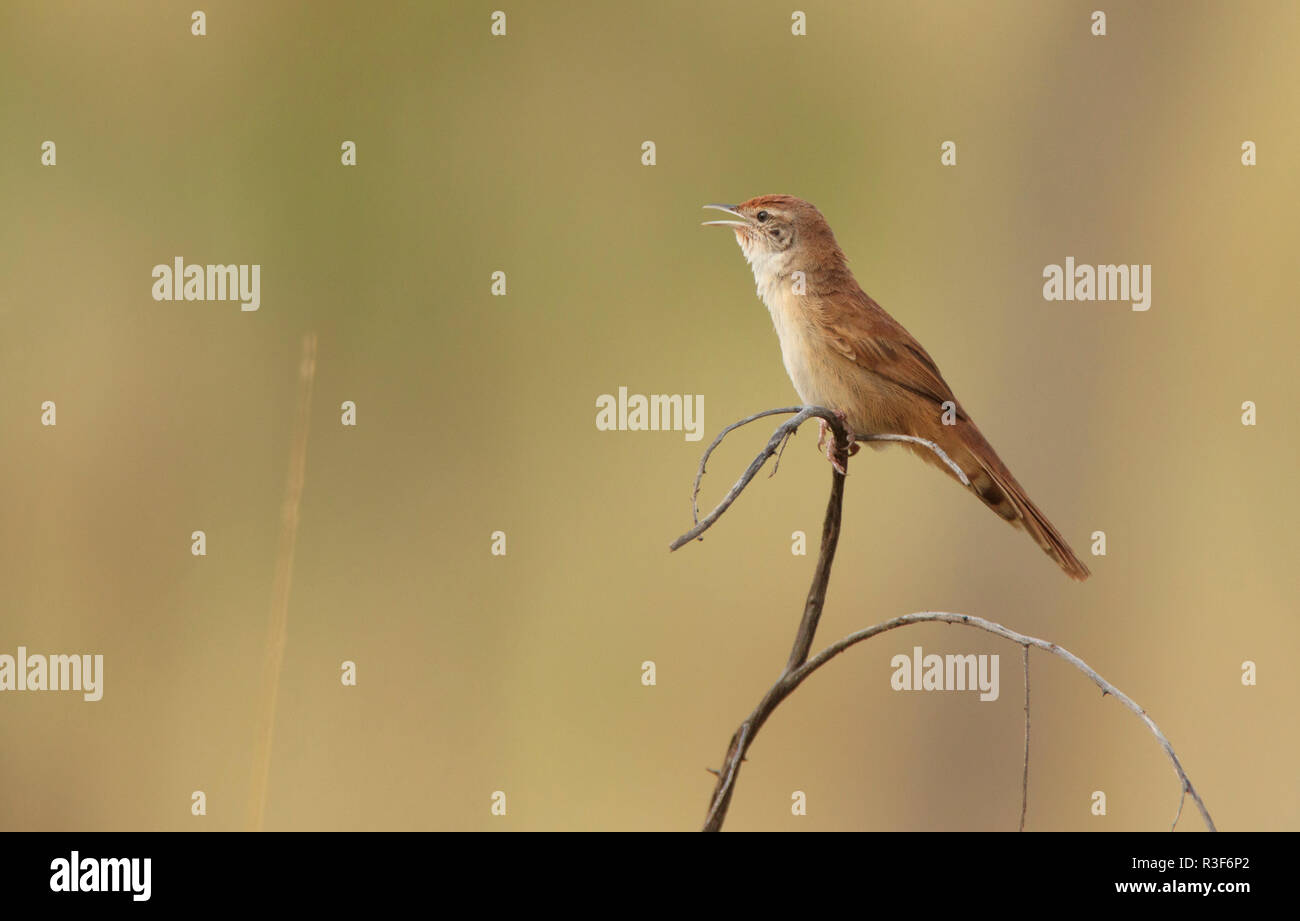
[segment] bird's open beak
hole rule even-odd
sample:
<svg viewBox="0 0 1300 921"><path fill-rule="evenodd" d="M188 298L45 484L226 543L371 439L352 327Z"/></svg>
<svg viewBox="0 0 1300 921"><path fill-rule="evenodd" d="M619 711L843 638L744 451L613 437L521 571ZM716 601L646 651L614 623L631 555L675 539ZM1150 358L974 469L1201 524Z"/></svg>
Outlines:
<svg viewBox="0 0 1300 921"><path fill-rule="evenodd" d="M720 204L715 203L702 206L706 209L712 209L721 211L743 219L738 221L726 220L708 221L702 222L702 226L724 226L746 228L750 225L746 216L737 210L737 206Z"/></svg>

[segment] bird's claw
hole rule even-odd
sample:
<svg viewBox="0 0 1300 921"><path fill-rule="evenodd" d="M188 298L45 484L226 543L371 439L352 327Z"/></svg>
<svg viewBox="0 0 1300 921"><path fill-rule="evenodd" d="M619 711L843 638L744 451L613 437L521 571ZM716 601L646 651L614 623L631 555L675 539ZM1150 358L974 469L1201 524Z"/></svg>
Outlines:
<svg viewBox="0 0 1300 921"><path fill-rule="evenodd" d="M825 455L836 471L842 475L847 475L846 463L848 458L859 452L861 446L855 441L851 441L846 449L837 445L834 433L828 440L827 433L831 429L825 419L819 418L819 429L818 450L825 450ZM844 412L835 411L836 418L847 428L847 421Z"/></svg>

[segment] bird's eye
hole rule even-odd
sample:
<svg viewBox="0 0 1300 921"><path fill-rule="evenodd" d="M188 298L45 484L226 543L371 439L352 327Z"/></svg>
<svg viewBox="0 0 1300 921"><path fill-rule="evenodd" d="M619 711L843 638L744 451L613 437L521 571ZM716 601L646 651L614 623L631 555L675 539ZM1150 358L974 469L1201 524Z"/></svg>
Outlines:
<svg viewBox="0 0 1300 921"><path fill-rule="evenodd" d="M761 210L757 213L756 217L759 222L766 222L769 216L768 212L765 210Z"/></svg>

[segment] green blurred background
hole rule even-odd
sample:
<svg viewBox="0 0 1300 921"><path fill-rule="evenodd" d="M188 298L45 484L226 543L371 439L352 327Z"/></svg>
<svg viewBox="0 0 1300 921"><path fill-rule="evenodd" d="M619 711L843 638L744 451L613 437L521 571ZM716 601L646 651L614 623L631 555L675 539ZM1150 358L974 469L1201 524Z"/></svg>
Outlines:
<svg viewBox="0 0 1300 921"><path fill-rule="evenodd" d="M315 397L265 821L271 829L689 829L699 826L728 738L784 664L811 574L829 477L810 426L701 543L666 551L690 523L689 486L706 439L736 417L795 402L767 313L731 235L697 227L701 204L787 191L820 205L866 289L918 337L1029 493L1082 554L1102 529L1110 550L1081 586L939 473L899 450L862 453L850 469L841 546L817 645L909 610L961 610L1064 644L1145 706L1173 742L1221 829L1300 829L1297 651L1294 357L1300 18L1293 3L1106 3L1108 36L1089 34L1091 3L742 2L206 3L207 37L190 35L191 3L12 2L0 9L0 630L0 652L103 653L105 698L26 693L0 696L0 827L10 829L237 829L247 814L271 589L303 334L320 336ZM872 639L815 676L779 710L755 743L731 808L730 829L1014 829L1020 805L1022 710L1019 649L973 630L923 625ZM1170 764L1140 722L1062 661L1034 655L1029 829L1122 830L1167 828L1179 798ZM919 644L929 653L1001 653L1002 698L890 691L890 658ZM151 300L152 266L174 259L262 264L262 308ZM595 397L624 385L633 392L704 394L706 438L595 430ZM1153 307L1042 300L1042 267L1066 260L1153 264ZM702 500L716 500L772 431L767 420L733 435L712 461ZM941 141L958 143L958 167L939 166ZM807 12L808 36L790 35L791 8ZM489 35L491 11L505 7L508 35ZM41 401L58 403L58 427L40 426ZM39 166L41 141L57 142L58 166ZM357 402L357 428L339 425L341 401ZM342 660L358 663L358 687L340 686ZM1240 165L1241 141L1258 143L1259 166ZM358 166L340 166L341 141L358 143ZM190 555L192 530L208 532L208 556ZM489 295L494 270L508 272L508 296ZM795 529L809 533L810 556L791 555ZM1242 401L1259 404L1258 427L1240 424ZM189 815L193 790L208 794L208 816ZM791 816L791 791L808 794L808 816ZM1092 791L1107 792L1109 815L1090 815ZM508 816L489 815L494 790L507 792ZM1240 684L1246 659L1259 663L1259 686ZM658 685L640 685L642 661L657 662ZM641 166L642 141L656 141L658 165ZM488 552L496 529L508 533L505 558Z"/></svg>

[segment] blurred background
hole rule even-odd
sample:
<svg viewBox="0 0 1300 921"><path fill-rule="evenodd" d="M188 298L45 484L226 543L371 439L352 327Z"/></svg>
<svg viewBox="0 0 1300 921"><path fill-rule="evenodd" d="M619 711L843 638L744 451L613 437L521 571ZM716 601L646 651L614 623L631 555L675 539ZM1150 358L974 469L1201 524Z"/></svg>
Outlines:
<svg viewBox="0 0 1300 921"><path fill-rule="evenodd" d="M241 829L249 808L271 593L304 333L319 336L319 355L265 817L267 829L691 829L700 826L728 739L784 665L812 573L830 476L810 425L703 540L670 555L667 544L690 526L690 486L702 448L729 421L795 401L769 318L731 234L698 227L702 204L783 191L815 202L828 218L861 284L923 343L1014 474L1082 556L1105 530L1108 551L1082 586L936 470L897 449L854 458L819 647L857 629L914 610L974 613L1068 647L1145 707L1171 740L1221 829L1300 829L1296 582L1294 356L1300 21L1291 2L1107 2L1107 36L1090 34L1092 3L741 2L205 3L207 36L190 35L192 3L13 2L0 10L0 502L0 652L103 653L104 699L20 692L0 696L0 829ZM1019 816L1023 726L1020 649L974 630L933 625L894 631L858 647L810 679L763 728L740 777L728 829L1014 830ZM1030 830L1137 830L1169 827L1180 791L1167 759L1140 721L1062 661L1034 654ZM1001 654L1001 697L891 691L892 656L924 652ZM261 310L243 314L233 302L154 302L152 266L186 262L261 264ZM595 399L622 386L634 393L704 394L704 436L596 430ZM1152 304L1044 301L1042 268L1076 262L1152 264ZM776 427L766 419L734 434L712 459L701 502L716 502ZM491 36L491 12L505 5L507 35ZM807 13L807 36L791 35L792 6ZM357 662L358 687L340 685L342 661ZM57 142L57 167L40 166L42 141ZM357 142L357 167L340 165L342 141ZM1242 687L1243 661L1258 663L1259 686ZM939 165L944 140L957 143L958 166ZM340 425L342 401L356 401L357 427ZM57 402L57 427L39 424L44 400ZM194 790L207 793L207 817L190 816ZM190 554L195 529L207 531L207 557ZM1258 144L1258 166L1240 164L1244 140ZM790 815L794 790L808 795L808 816ZM808 533L809 556L791 554L795 530ZM1258 404L1258 426L1241 425L1245 400ZM507 793L508 815L489 814L496 790ZM489 293L496 270L507 272L507 296ZM1189 804L1178 829L1203 827Z"/></svg>

